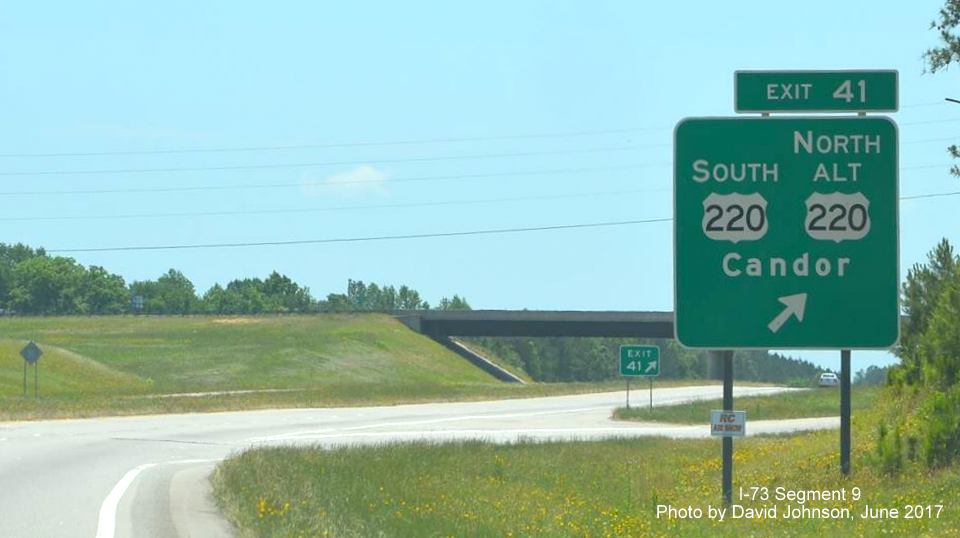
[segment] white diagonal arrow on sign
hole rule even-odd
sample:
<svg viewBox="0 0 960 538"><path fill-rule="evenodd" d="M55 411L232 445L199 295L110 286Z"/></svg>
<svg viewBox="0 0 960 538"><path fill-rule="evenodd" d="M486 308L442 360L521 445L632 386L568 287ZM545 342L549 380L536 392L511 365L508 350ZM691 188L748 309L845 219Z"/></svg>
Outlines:
<svg viewBox="0 0 960 538"><path fill-rule="evenodd" d="M644 373L648 373L654 371L657 367L658 361L654 360L656 361L651 361L647 366Z"/></svg>
<svg viewBox="0 0 960 538"><path fill-rule="evenodd" d="M807 296L806 292L777 298L785 306L784 310L773 319L768 325L769 330L774 333L777 333L790 317L795 315L799 323L803 321Z"/></svg>

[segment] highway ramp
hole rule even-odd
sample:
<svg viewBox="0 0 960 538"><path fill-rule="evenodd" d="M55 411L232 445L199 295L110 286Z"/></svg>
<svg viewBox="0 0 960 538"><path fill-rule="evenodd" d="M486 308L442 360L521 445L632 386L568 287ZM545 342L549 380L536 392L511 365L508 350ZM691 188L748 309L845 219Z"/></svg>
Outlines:
<svg viewBox="0 0 960 538"><path fill-rule="evenodd" d="M528 439L589 439L655 435L685 438L709 437L708 425L672 425L610 421L611 410L624 404L624 391L606 393L480 402L439 403L373 407L276 410L0 423L0 500L3 537L123 537L230 536L230 530L210 501L207 477L217 462L229 455L254 446L288 444L335 446L414 440L486 439L497 443ZM721 398L722 387L714 385L654 389L654 405L668 405L699 399ZM750 422L749 434L786 432L838 427L838 418ZM735 397L769 394L792 389L770 387L735 387Z"/></svg>

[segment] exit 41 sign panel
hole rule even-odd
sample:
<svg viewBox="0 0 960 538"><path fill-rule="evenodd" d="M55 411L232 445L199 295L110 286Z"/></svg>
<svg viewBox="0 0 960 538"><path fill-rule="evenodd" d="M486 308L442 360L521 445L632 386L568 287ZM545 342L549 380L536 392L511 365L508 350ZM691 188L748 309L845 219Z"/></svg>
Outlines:
<svg viewBox="0 0 960 538"><path fill-rule="evenodd" d="M841 71L736 71L735 76L735 112L840 112L844 111L859 112L894 112L898 110L898 72L894 70L845 70Z"/></svg>
<svg viewBox="0 0 960 538"><path fill-rule="evenodd" d="M879 117L798 118L698 118L683 120L675 130L675 304L677 341L688 347L718 349L753 348L886 348L895 344L899 335L898 284L898 233L897 128L890 119Z"/></svg>

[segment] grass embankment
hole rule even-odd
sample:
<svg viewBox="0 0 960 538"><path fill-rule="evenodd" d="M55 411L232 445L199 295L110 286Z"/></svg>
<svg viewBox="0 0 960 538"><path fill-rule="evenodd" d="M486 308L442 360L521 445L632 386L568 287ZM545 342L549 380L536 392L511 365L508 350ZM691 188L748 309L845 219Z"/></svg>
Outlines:
<svg viewBox="0 0 960 538"><path fill-rule="evenodd" d="M718 440L681 441L657 438L592 442L498 445L477 442L440 445L410 444L328 450L309 448L264 448L246 452L221 463L214 475L214 491L228 517L248 536L738 536L896 535L905 536L960 536L960 481L956 478L959 466L929 472L908 461L901 476L884 475L874 464L876 432L882 417L903 412L909 403L882 392L873 408L859 413L853 423L853 475L846 480L839 477L837 431L826 431L794 436L749 438L735 441L734 488L768 487L771 501L734 501L749 508L777 505L780 518L789 502L773 500L778 485L793 490L846 489L847 501L806 501L809 508L849 508L852 519L708 520L707 505L720 506L720 444ZM698 520L656 518L657 504L702 508L705 517ZM945 505L938 518L904 519L905 505ZM900 518L881 520L859 518L865 506L900 509ZM853 487L860 487L861 499L852 500Z"/></svg>
<svg viewBox="0 0 960 538"><path fill-rule="evenodd" d="M135 376L139 381L125 387L125 392L156 392L161 393L269 388L306 388L320 384L353 382L391 384L426 383L489 383L491 378L433 342L410 331L390 317L382 315L320 315L306 316L225 318L195 317L119 317L9 318L0 320L0 333L7 339L34 340L43 347L55 346L96 361L111 369ZM45 371L55 372L62 362L45 356L41 364ZM101 392L97 383L88 383L73 392ZM20 357L15 353L3 356L6 361L18 363Z"/></svg>
<svg viewBox="0 0 960 538"><path fill-rule="evenodd" d="M734 398L734 409L746 411L747 421L835 416L839 416L840 397L838 388L821 388L787 392L768 396L755 396ZM700 424L708 422L711 410L722 409L722 400L716 399L653 408L645 407L617 408L612 415L614 419L634 421ZM869 387L853 386L851 393L851 413L855 414L870 409L881 391L880 387Z"/></svg>
<svg viewBox="0 0 960 538"><path fill-rule="evenodd" d="M7 318L0 320L0 397L4 399L0 418L25 418L95 415L99 414L232 409L270 406L332 404L350 402L392 402L416 397L439 399L474 393L500 385L496 380L432 341L410 331L387 315L301 316L228 318L190 317L103 317ZM40 400L33 399L33 370L28 371L30 398L22 398L22 360L17 352L28 339L34 339L46 352L40 361ZM160 394L249 390L280 389L288 391L214 395L188 398L154 398Z"/></svg>
<svg viewBox="0 0 960 538"><path fill-rule="evenodd" d="M620 382L518 386L502 383L430 339L414 333L388 315L342 315L238 317L96 317L0 318L0 420L100 416L104 415L233 410L278 407L312 407L525 397L621 389ZM33 399L33 368L28 371L29 396L23 399L23 361L18 351L32 338L45 352L39 363L40 399ZM171 397L161 395L239 390L260 392Z"/></svg>

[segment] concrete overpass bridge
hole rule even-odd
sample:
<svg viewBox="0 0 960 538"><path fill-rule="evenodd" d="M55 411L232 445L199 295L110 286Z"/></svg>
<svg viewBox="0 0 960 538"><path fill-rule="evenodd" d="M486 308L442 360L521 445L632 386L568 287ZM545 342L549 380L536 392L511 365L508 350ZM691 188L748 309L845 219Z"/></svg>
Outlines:
<svg viewBox="0 0 960 538"><path fill-rule="evenodd" d="M672 339L674 335L674 316L672 312L574 311L498 310L432 311L412 311L395 313L395 317L411 329L433 339L499 379L510 382L523 382L519 378L495 364L456 339L456 337L504 336L537 337L607 337Z"/></svg>

